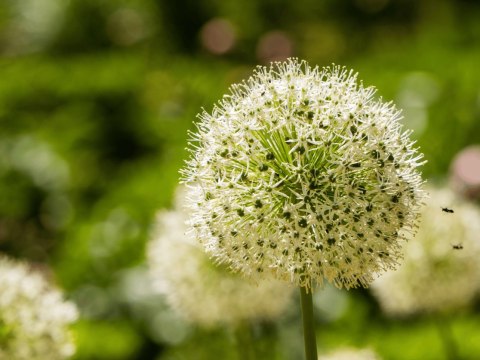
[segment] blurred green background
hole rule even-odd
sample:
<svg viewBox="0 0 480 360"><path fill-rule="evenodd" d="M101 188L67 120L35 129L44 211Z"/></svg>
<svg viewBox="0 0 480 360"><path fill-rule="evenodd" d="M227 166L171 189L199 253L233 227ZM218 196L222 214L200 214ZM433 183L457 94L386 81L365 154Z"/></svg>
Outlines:
<svg viewBox="0 0 480 360"><path fill-rule="evenodd" d="M159 296L152 295L142 283L145 279L144 251L157 210L170 206L184 159L187 134L202 106L209 111L230 85L248 76L256 65L296 55L314 65L342 64L357 70L366 85L376 85L379 94L404 109L405 123L411 128L428 162L423 170L427 179L445 179L453 157L467 145L480 143L480 2L473 0L263 0L175 0L1 0L0 5L0 251L16 257L50 265L56 280L81 309L82 319L75 328L78 346L77 359L188 359L237 358L228 330L203 331L180 324ZM371 346L386 359L443 359L443 348L429 318L395 322L384 317L367 291L357 290L334 295L343 298L344 310L339 316L317 310L319 347L332 348L338 345ZM278 359L295 359L301 351L301 335L297 307L278 324L262 327L258 341L276 343ZM480 314L474 310L456 315L450 320L462 354L467 359L480 359Z"/></svg>

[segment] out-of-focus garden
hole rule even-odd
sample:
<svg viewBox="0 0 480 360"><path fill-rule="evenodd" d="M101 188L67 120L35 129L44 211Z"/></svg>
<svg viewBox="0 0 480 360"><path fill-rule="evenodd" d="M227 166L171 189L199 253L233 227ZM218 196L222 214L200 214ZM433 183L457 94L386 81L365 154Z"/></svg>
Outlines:
<svg viewBox="0 0 480 360"><path fill-rule="evenodd" d="M203 107L209 112L231 85L249 76L256 65L295 56L319 66L341 64L358 71L365 85L376 85L379 95L403 109L405 126L414 130L413 135L428 161L422 171L431 186L449 187L477 207L480 187L478 153L471 145L480 145L480 3L474 0L350 0L338 1L234 0L228 1L156 0L3 0L0 4L0 252L29 263L60 288L79 309L80 318L72 327L77 349L73 359L243 359L249 343L255 343L253 358L298 359L303 357L300 309L295 295L285 311L273 320L250 320L235 329L226 325L203 327L170 307L164 294L149 279L146 252L148 242L156 233L157 212L173 207L180 171L187 156L187 134ZM480 291L463 296L465 301L426 310L421 306L409 315L391 317L369 289L341 291L329 287L314 294L318 346L320 355L340 348L369 348L383 359L480 359ZM462 231L449 234L447 259L434 260L439 268L452 257L471 253ZM480 288L480 278L464 273L468 259L449 272L438 274L463 287ZM180 272L190 261L180 258L163 271ZM437 286L430 280L435 291L462 294L463 289ZM441 206L456 206L454 201L438 204L438 215L458 215L441 212ZM463 222L467 228L480 220L476 214ZM423 277L421 265L409 277ZM406 296L403 289L391 291L391 296ZM469 146L469 154L458 157Z"/></svg>

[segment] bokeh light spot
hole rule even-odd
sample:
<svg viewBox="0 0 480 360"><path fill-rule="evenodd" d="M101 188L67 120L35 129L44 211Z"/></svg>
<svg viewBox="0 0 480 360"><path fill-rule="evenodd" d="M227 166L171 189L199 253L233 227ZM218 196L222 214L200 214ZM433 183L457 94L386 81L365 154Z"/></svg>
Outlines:
<svg viewBox="0 0 480 360"><path fill-rule="evenodd" d="M272 31L266 33L260 37L257 47L257 57L260 61L264 63L268 63L274 61L282 61L293 55L294 51L294 45L292 40L288 34L282 31Z"/></svg>
<svg viewBox="0 0 480 360"><path fill-rule="evenodd" d="M456 155L451 166L451 181L455 189L464 195L471 198L476 198L480 197L480 145L475 145L466 148Z"/></svg>
<svg viewBox="0 0 480 360"><path fill-rule="evenodd" d="M235 30L230 21L220 18L214 18L206 23L202 28L200 34L201 43L204 48L213 54L220 55L227 53L233 48L236 42L236 37Z"/></svg>

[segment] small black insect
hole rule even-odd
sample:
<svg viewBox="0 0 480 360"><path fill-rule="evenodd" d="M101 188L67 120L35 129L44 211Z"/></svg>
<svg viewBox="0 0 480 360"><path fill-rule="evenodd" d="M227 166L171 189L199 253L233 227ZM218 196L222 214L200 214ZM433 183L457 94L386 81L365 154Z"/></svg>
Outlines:
<svg viewBox="0 0 480 360"><path fill-rule="evenodd" d="M455 244L457 245L452 245L452 248L455 250L461 250L463 249L463 245L461 244Z"/></svg>
<svg viewBox="0 0 480 360"><path fill-rule="evenodd" d="M442 211L448 213L454 213L454 210L444 207L442 207Z"/></svg>

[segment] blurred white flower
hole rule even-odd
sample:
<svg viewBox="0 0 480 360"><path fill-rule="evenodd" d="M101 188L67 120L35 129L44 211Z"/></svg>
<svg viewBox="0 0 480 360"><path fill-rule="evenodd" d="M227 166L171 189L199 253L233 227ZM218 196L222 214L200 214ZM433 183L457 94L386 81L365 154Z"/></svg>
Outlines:
<svg viewBox="0 0 480 360"><path fill-rule="evenodd" d="M226 268L214 264L208 257L201 246L190 236L186 234L188 213L183 210L161 211L158 216L157 230L148 247L148 257L151 275L155 288L164 293L170 306L190 321L204 327L213 327L222 324L229 324L236 325L244 320L257 319L271 319L280 316L291 301L292 289L282 282L273 280L257 285L237 274L233 274ZM181 192L177 203L185 201Z"/></svg>
<svg viewBox="0 0 480 360"><path fill-rule="evenodd" d="M346 348L344 349L340 349L324 355L321 355L317 358L320 360L380 360L380 358L373 350L367 349L362 349Z"/></svg>
<svg viewBox="0 0 480 360"><path fill-rule="evenodd" d="M211 114L202 112L197 134L193 135L190 160L183 171L184 180L189 186L187 206L192 210L192 225L195 236L215 259L252 278L273 277L289 281L299 286L310 287L311 282L321 285L325 279L341 289L368 285L373 279L374 274L395 267L400 258L405 233L413 232L423 196L421 176L417 170L422 158L409 138L410 131L403 132L399 123L400 113L393 105L374 98L375 88L357 84L357 75L339 66L321 69L309 67L306 62L291 59L282 63L273 63L270 68L259 67L249 81L236 85L214 108Z"/></svg>
<svg viewBox="0 0 480 360"><path fill-rule="evenodd" d="M6 0L7 10L11 12L12 16L5 29L6 52L10 54L18 54L41 50L48 44L61 28L63 23L67 7L68 1L60 0Z"/></svg>
<svg viewBox="0 0 480 360"><path fill-rule="evenodd" d="M77 310L73 303L64 301L62 293L50 285L41 275L30 270L25 264L14 261L1 256L0 261L0 359L25 360L55 360L66 359L75 353L75 347L69 327L78 317Z"/></svg>
<svg viewBox="0 0 480 360"><path fill-rule="evenodd" d="M406 248L405 261L397 271L388 272L374 282L371 288L386 313L393 315L407 315L424 312L447 311L457 309L468 305L473 299L480 288L480 210L473 205L459 199L448 189L429 189L431 198L423 212L420 227L415 239L411 239ZM442 211L443 207L454 211L453 213Z"/></svg>

